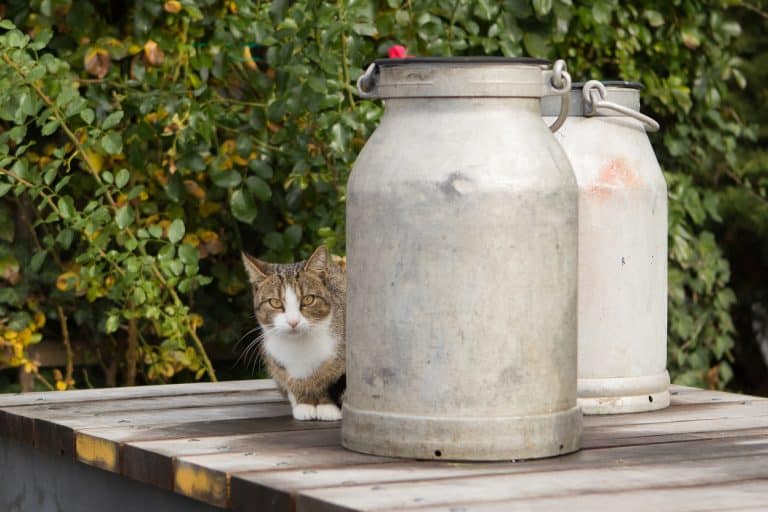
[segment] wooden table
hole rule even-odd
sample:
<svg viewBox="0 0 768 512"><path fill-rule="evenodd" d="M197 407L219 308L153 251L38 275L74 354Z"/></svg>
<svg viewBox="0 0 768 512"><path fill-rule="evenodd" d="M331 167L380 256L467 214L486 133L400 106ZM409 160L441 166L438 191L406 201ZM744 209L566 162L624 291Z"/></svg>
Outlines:
<svg viewBox="0 0 768 512"><path fill-rule="evenodd" d="M585 418L582 452L566 456L529 462L481 463L421 462L356 454L339 447L339 424L293 421L289 407L269 380L243 381L0 396L0 468L0 510L86 512L93 510L121 510L206 511L222 507L238 511L328 511L351 510L487 511L530 510L768 510L768 399L674 386L671 408L657 412ZM34 492L25 490L30 481L36 482Z"/></svg>

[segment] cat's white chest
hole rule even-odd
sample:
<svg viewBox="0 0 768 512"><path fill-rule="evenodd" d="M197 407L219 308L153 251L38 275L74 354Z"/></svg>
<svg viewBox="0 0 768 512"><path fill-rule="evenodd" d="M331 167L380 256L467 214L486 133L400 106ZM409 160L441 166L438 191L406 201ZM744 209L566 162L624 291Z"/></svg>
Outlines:
<svg viewBox="0 0 768 512"><path fill-rule="evenodd" d="M264 348L269 356L275 359L279 364L285 368L290 377L300 379L308 377L314 373L323 363L336 356L337 343L330 331L329 321L313 327L305 333L295 335L289 334L266 334L264 341Z"/></svg>

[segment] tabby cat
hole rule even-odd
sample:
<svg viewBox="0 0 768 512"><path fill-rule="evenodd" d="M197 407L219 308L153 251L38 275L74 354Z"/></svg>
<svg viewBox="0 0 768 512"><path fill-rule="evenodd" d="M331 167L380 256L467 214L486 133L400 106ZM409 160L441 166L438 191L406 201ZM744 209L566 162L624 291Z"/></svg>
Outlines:
<svg viewBox="0 0 768 512"><path fill-rule="evenodd" d="M344 323L346 292L346 277L342 268L330 260L328 250L320 245L307 261L290 264L270 264L243 253L243 262L253 288L255 314L263 333L261 353L270 375L290 401L294 418L298 420L318 420L333 421L341 419L340 408L345 379L345 354Z"/></svg>

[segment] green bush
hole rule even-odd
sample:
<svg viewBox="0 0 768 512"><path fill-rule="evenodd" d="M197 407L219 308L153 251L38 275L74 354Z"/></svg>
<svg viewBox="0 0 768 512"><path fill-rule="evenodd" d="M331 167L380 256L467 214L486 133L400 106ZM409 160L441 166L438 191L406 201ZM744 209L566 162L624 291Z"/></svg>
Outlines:
<svg viewBox="0 0 768 512"><path fill-rule="evenodd" d="M305 256L320 242L343 255L345 185L352 162L381 116L381 105L355 97L354 83L366 64L395 44L407 45L410 55L529 55L549 58L564 57L575 78L621 78L643 82L645 108L662 122L664 130L652 138L670 185L670 368L677 382L722 388L730 379L734 329L729 312L736 298L728 287L729 267L714 233L723 221L719 210L722 193L713 177L739 173L739 147L757 135L730 100L746 84L737 45L741 30L726 1L635 2L554 0L323 1L196 0L141 2L33 0L6 3L0 38L0 224L0 340L8 350L0 361L40 374L24 354L30 344L45 338L85 338L101 356L120 365L125 382L216 377L200 341L234 343L254 322L238 257L242 248L271 260L285 261ZM60 389L77 384L70 367L55 383ZM746 185L733 179L731 190L742 191ZM765 189L755 193L765 202Z"/></svg>

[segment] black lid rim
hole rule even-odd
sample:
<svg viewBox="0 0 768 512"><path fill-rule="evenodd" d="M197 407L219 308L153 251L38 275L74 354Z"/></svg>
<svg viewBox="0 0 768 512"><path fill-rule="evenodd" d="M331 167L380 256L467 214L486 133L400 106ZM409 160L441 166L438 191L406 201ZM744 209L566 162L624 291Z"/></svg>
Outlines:
<svg viewBox="0 0 768 512"><path fill-rule="evenodd" d="M378 66L383 67L417 64L516 64L539 65L551 65L549 60L527 57L510 57L466 56L464 57L410 57L390 59L387 58L377 59L373 62Z"/></svg>
<svg viewBox="0 0 768 512"><path fill-rule="evenodd" d="M621 88L630 89L640 90L644 89L643 83L636 82L617 80L601 80L601 82L604 86L609 87ZM572 85L572 89L582 89L586 82L574 82Z"/></svg>

